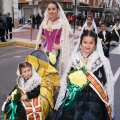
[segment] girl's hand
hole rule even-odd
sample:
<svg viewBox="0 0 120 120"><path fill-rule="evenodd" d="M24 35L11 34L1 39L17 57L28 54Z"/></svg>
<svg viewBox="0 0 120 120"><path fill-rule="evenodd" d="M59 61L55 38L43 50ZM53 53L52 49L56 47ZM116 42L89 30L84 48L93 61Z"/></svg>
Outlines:
<svg viewBox="0 0 120 120"><path fill-rule="evenodd" d="M11 98L11 96L8 96L5 101L5 102L9 102Z"/></svg>
<svg viewBox="0 0 120 120"><path fill-rule="evenodd" d="M109 42L104 43L107 45L108 43Z"/></svg>
<svg viewBox="0 0 120 120"><path fill-rule="evenodd" d="M58 50L60 49L60 45L58 45L54 44L53 47L53 49Z"/></svg>
<svg viewBox="0 0 120 120"><path fill-rule="evenodd" d="M42 40L41 39L37 45L37 49L41 49L42 46L41 45Z"/></svg>
<svg viewBox="0 0 120 120"><path fill-rule="evenodd" d="M27 99L27 95L23 95L20 99L23 101L25 101Z"/></svg>

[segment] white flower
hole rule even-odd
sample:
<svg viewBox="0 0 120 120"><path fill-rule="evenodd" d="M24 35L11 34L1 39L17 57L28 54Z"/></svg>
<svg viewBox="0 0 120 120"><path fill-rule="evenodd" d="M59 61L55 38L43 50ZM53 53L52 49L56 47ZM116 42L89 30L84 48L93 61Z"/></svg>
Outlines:
<svg viewBox="0 0 120 120"><path fill-rule="evenodd" d="M11 99L14 100L14 95L18 94L17 93L17 89L16 89L12 92L11 97Z"/></svg>

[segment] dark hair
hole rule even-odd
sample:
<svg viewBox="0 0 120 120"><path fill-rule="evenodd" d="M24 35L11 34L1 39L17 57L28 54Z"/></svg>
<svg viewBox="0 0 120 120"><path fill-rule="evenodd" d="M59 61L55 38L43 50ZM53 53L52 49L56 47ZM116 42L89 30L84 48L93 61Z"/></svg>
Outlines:
<svg viewBox="0 0 120 120"><path fill-rule="evenodd" d="M9 11L7 14L10 15Z"/></svg>
<svg viewBox="0 0 120 120"><path fill-rule="evenodd" d="M106 23L104 22L103 21L100 25L100 26L105 25L106 27Z"/></svg>
<svg viewBox="0 0 120 120"><path fill-rule="evenodd" d="M52 1L48 4L54 4L55 5L58 10L59 8L58 3L56 1Z"/></svg>
<svg viewBox="0 0 120 120"><path fill-rule="evenodd" d="M32 69L32 65L31 64L27 62L24 62L19 64L19 69L21 75L22 72L22 68L29 67Z"/></svg>
<svg viewBox="0 0 120 120"><path fill-rule="evenodd" d="M93 19L92 16L88 16L87 19L90 18L92 20Z"/></svg>
<svg viewBox="0 0 120 120"><path fill-rule="evenodd" d="M97 35L94 31L90 30L85 30L87 31L83 32L82 36L81 34L81 39L80 44L82 44L82 41L85 36L89 36L94 38L95 40L95 46L97 43Z"/></svg>

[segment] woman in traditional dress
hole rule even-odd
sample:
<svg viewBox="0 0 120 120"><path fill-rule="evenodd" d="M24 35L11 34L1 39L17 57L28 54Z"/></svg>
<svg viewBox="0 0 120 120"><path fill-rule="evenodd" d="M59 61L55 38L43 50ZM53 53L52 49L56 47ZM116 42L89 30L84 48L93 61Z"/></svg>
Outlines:
<svg viewBox="0 0 120 120"><path fill-rule="evenodd" d="M103 58L103 59L102 60L97 51L96 53L97 36L93 31L90 31L86 30L81 36L80 47L80 51L76 53L76 54L72 56L72 60L70 60L68 65L71 66L71 70L68 74L67 77L69 82L67 84L65 74L60 84L64 86L63 88L61 85L61 90L59 91L63 94L59 94L58 99L56 103L55 109L57 110L58 108L58 114L56 118L56 120L111 120L114 114L110 112L113 111L113 104L111 99L113 98L113 91L111 91L113 83L110 78L108 82L108 79L109 75L105 73L106 68L104 65L103 60L104 58L104 62L106 59L103 54ZM67 73L70 68L69 66L66 71ZM64 97L65 89L66 87L66 93ZM106 65L110 66L107 64L106 64ZM112 111L111 108L111 106L112 107Z"/></svg>
<svg viewBox="0 0 120 120"><path fill-rule="evenodd" d="M53 1L49 3L44 15L44 19L40 27L40 29L37 37L37 41L36 48L38 49L42 46L44 51L46 52L50 52L54 54L60 62L59 67L59 71L61 71L61 69L65 67L66 64L68 59L69 59L71 47L72 47L70 37L71 29L68 21L64 13L64 12L58 2Z"/></svg>
<svg viewBox="0 0 120 120"><path fill-rule="evenodd" d="M112 41L109 43L112 45L118 45L119 44L120 36L120 29L119 22L117 21L114 26L113 26L111 31L112 37Z"/></svg>

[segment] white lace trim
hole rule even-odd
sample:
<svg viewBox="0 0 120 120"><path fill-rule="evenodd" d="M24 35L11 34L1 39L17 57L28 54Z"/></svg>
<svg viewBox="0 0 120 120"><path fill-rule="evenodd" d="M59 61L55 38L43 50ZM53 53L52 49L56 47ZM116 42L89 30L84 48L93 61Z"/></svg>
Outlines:
<svg viewBox="0 0 120 120"><path fill-rule="evenodd" d="M34 73L31 78L30 78L25 82L24 78L21 76L18 77L17 82L18 86L26 93L26 92L30 92L31 91L39 85L41 84L41 79L38 75L37 73Z"/></svg>
<svg viewBox="0 0 120 120"><path fill-rule="evenodd" d="M89 58L89 60L86 67L87 67L87 69L93 73L99 69L97 68L100 68L103 64L100 58L97 53L97 52L94 51L89 57L88 60ZM80 69L83 65L82 61L79 59L83 58L83 57L79 51L76 55L76 57L73 57L73 62L74 66L78 69Z"/></svg>
<svg viewBox="0 0 120 120"><path fill-rule="evenodd" d="M59 17L58 22L57 24L53 24L52 27L52 29L58 29L62 28L62 27L64 23L64 19L60 18ZM48 25L47 24L48 19L44 19L42 23L42 27L43 29L47 29Z"/></svg>

